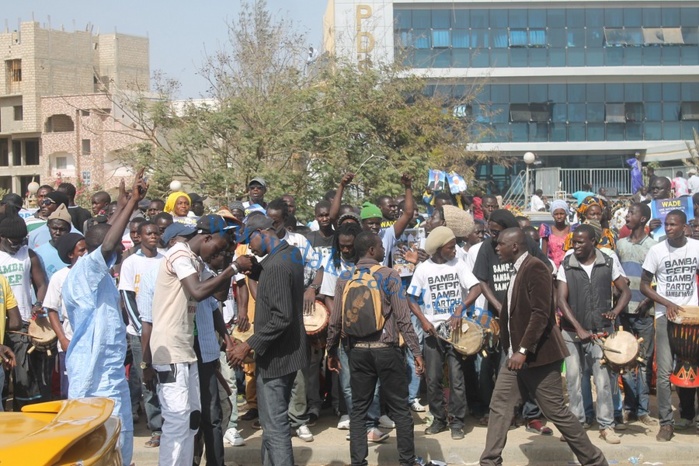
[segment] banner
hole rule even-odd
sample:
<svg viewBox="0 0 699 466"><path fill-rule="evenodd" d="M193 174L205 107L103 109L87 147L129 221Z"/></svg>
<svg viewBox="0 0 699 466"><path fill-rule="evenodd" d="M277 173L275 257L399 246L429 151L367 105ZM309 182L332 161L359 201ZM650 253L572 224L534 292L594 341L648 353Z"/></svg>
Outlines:
<svg viewBox="0 0 699 466"><path fill-rule="evenodd" d="M445 189L446 181L446 175L444 171L431 169L429 170L427 187L433 191L433 192L442 191Z"/></svg>

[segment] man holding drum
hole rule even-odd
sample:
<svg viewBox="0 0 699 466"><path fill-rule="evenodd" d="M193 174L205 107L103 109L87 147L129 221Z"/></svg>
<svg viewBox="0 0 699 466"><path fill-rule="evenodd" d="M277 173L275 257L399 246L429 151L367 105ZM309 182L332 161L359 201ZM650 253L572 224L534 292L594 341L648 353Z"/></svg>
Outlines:
<svg viewBox="0 0 699 466"><path fill-rule="evenodd" d="M666 239L650 249L643 264L643 273L641 281L641 292L655 302L655 334L657 373L657 395L660 423L660 430L656 437L657 441L669 441L674 434L674 426L670 382L669 378L672 370L673 358L670 346L670 329L668 322L677 318L683 305L696 305L698 301L696 274L699 263L699 241L685 237L686 214L680 210L673 210L665 217L665 227ZM651 286L654 277L657 285L655 291Z"/></svg>

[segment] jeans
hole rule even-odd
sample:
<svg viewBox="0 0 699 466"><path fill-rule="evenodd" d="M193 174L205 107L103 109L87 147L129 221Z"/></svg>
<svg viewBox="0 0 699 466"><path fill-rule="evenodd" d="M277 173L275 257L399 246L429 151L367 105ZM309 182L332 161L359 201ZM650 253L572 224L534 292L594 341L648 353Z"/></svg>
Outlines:
<svg viewBox="0 0 699 466"><path fill-rule="evenodd" d="M307 411L306 382L303 370L298 370L292 386L290 402L288 407L288 411L290 426L295 429L307 424L309 420L309 415Z"/></svg>
<svg viewBox="0 0 699 466"><path fill-rule="evenodd" d="M231 404L231 413L229 421L225 430L233 428L237 429L238 421L237 391L236 374L235 370L229 367L226 358L226 353L222 351L219 358L221 374L228 385L232 393L229 397L229 400Z"/></svg>
<svg viewBox="0 0 699 466"><path fill-rule="evenodd" d="M368 448L366 430L366 418L371 405L374 401L377 381L384 387L384 399L396 427L396 436L400 465L412 465L415 460L413 419L408 406L408 384L405 359L402 350L398 347L376 349L352 348L350 356L352 400L352 408L350 418L350 453L352 466L367 466Z"/></svg>
<svg viewBox="0 0 699 466"><path fill-rule="evenodd" d="M415 369L414 357L408 345L405 345L406 355L408 367L409 393L409 404L411 404L418 398L420 386L421 377L416 374ZM415 315L412 315L411 320L415 332L418 339L418 343L421 349L423 348L424 340L424 332Z"/></svg>
<svg viewBox="0 0 699 466"><path fill-rule="evenodd" d="M669 333L667 317L664 315L655 319L655 340L656 354L657 376L656 386L657 392L657 399L660 425L673 425L672 395L669 377L673 367L673 356L670 348L669 339Z"/></svg>
<svg viewBox="0 0 699 466"><path fill-rule="evenodd" d="M350 369L349 354L345 349L344 345L340 344L338 350L338 356L341 365L340 376L340 381L342 388L342 394L344 399L348 414L352 413L352 395L350 377ZM378 426L378 421L381 415L381 410L379 392L379 385L377 384L375 388L373 401L369 408L367 415L367 429Z"/></svg>
<svg viewBox="0 0 699 466"><path fill-rule="evenodd" d="M319 417L322 406L322 402L320 394L320 370L321 364L324 358L324 348L319 348L311 346L310 356L310 364L303 371L306 384L307 410L309 415L312 413Z"/></svg>
<svg viewBox="0 0 699 466"><path fill-rule="evenodd" d="M655 349L654 342L654 320L653 316L642 316L639 314L630 314L622 313L620 317L621 323L626 330L632 333L637 337L642 337L643 341L640 346L639 356L644 359L645 363L640 363L637 370L627 371L622 376L624 391L624 409L638 416L649 415L649 394L648 373L647 368L652 362L653 354Z"/></svg>
<svg viewBox="0 0 699 466"><path fill-rule="evenodd" d="M257 400L259 412L259 419L263 430L262 435L261 457L264 466L293 466L294 460L290 433L289 408L292 388L297 371L277 378L264 378L257 372Z"/></svg>
<svg viewBox="0 0 699 466"><path fill-rule="evenodd" d="M224 466L224 451L222 421L223 414L219 394L219 389L218 380L216 376L216 368L217 360L204 363L198 360L197 364L199 375L199 383L201 398L201 425L199 435L203 435L205 448L207 466ZM198 358L201 358L199 346L197 337L195 339L195 350Z"/></svg>
<svg viewBox="0 0 699 466"><path fill-rule="evenodd" d="M127 339L132 352L133 360L129 373L128 383L131 400L132 413L137 413L142 395L142 370L140 366L143 359L143 354L140 336L127 334Z"/></svg>
<svg viewBox="0 0 699 466"><path fill-rule="evenodd" d="M600 361L603 357L603 352L600 346L592 342L581 342L577 337L576 333L563 330L562 334L570 355L565 358L566 366L566 377L570 408L571 412L577 417L581 424L585 421L585 413L581 391L581 382L583 374L583 369L585 362L591 366L597 393L597 420L600 430L613 426L614 416L611 381L612 376L608 366L601 365Z"/></svg>
<svg viewBox="0 0 699 466"><path fill-rule="evenodd" d="M434 417L434 424L439 425L447 425L447 411L444 405L443 380L443 369L445 358L448 366L450 391L448 411L451 418L450 427L455 428L463 428L467 409L466 402L464 374L464 360L459 353L455 352L453 346L432 336L427 336L424 342L425 373L430 412Z"/></svg>

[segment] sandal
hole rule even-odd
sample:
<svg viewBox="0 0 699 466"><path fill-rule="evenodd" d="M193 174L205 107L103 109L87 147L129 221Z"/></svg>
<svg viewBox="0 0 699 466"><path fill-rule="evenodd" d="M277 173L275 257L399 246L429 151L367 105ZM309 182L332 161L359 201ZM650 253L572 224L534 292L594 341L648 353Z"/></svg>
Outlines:
<svg viewBox="0 0 699 466"><path fill-rule="evenodd" d="M160 441L161 433L152 433L151 438L145 443L145 447L148 448L156 448L160 446Z"/></svg>

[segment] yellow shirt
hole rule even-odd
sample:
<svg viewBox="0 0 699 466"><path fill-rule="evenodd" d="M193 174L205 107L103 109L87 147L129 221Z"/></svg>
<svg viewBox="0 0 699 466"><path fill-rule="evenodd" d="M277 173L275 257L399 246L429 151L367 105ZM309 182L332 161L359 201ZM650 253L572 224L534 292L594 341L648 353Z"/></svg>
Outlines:
<svg viewBox="0 0 699 466"><path fill-rule="evenodd" d="M18 306L18 304L7 280L4 275L0 275L0 344L4 343L5 330L7 309L11 309Z"/></svg>

